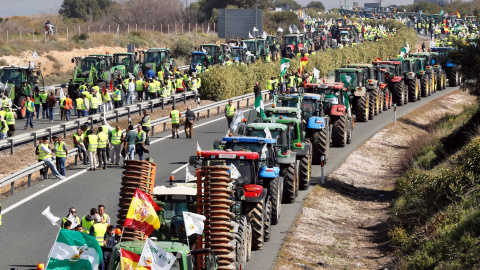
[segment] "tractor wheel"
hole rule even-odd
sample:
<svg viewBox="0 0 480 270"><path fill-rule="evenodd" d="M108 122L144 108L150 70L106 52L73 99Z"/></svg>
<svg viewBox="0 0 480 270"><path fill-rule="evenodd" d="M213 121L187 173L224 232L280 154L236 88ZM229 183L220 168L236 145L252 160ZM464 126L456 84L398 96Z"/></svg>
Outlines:
<svg viewBox="0 0 480 270"><path fill-rule="evenodd" d="M233 247L228 255L231 259L231 260L230 264L226 267L228 267L228 269L241 269L242 265L242 255L244 252L241 240L242 239L238 238L235 234L235 237L230 243Z"/></svg>
<svg viewBox="0 0 480 270"><path fill-rule="evenodd" d="M373 120L376 113L377 101L377 94L376 90L375 90L371 92L369 98L369 116L368 114L369 120Z"/></svg>
<svg viewBox="0 0 480 270"><path fill-rule="evenodd" d="M272 203L272 216L271 223L274 225L278 224L279 218L280 218L281 206L282 196L281 192L281 188L279 184L279 179L277 178L271 181L270 180L269 186L270 196Z"/></svg>
<svg viewBox="0 0 480 270"><path fill-rule="evenodd" d="M20 108L18 109L17 110L17 118L20 119L24 119L26 116L26 105L25 107L26 100L26 96L19 96L17 102L16 100L16 105Z"/></svg>
<svg viewBox="0 0 480 270"><path fill-rule="evenodd" d="M249 261L250 261L251 257L252 245L252 226L248 221L247 224L247 232L246 236L247 238L245 250L246 256L246 260Z"/></svg>
<svg viewBox="0 0 480 270"><path fill-rule="evenodd" d="M428 79L428 75L424 74L421 78L420 80L421 92L421 97L427 97L428 95L429 87L428 83L429 83Z"/></svg>
<svg viewBox="0 0 480 270"><path fill-rule="evenodd" d="M436 91L440 91L443 90L443 73L441 71L436 74Z"/></svg>
<svg viewBox="0 0 480 270"><path fill-rule="evenodd" d="M332 142L333 146L338 147L343 147L346 145L347 141L348 134L347 127L347 115L345 114L341 116L336 118L333 123L332 134Z"/></svg>
<svg viewBox="0 0 480 270"><path fill-rule="evenodd" d="M428 94L430 97L431 93L432 95L434 91L433 90L433 75L429 74L431 75L427 75L428 85Z"/></svg>
<svg viewBox="0 0 480 270"><path fill-rule="evenodd" d="M295 196L296 198L299 194L299 182L300 166L300 160L296 160L295 165Z"/></svg>
<svg viewBox="0 0 480 270"><path fill-rule="evenodd" d="M353 122L352 118L349 118L347 121L347 144L350 144L351 142L353 130L353 125L352 120Z"/></svg>
<svg viewBox="0 0 480 270"><path fill-rule="evenodd" d="M417 99L418 92L417 91L417 80L415 79L411 80L409 80L408 85L408 90L409 98L408 98L410 102L415 102Z"/></svg>
<svg viewBox="0 0 480 270"><path fill-rule="evenodd" d="M236 239L240 245L240 248L237 249L237 264L240 265L241 269L244 269L247 261L248 235L248 224L247 220L245 216L241 216L239 222L239 227L237 232L235 236Z"/></svg>
<svg viewBox="0 0 480 270"><path fill-rule="evenodd" d="M443 89L446 89L447 85L447 76L445 70L443 73Z"/></svg>
<svg viewBox="0 0 480 270"><path fill-rule="evenodd" d="M252 226L252 250L259 250L263 248L264 239L265 215L264 211L265 211L264 201L263 201L257 203L246 215L249 222Z"/></svg>
<svg viewBox="0 0 480 270"><path fill-rule="evenodd" d="M436 84L437 82L435 77L436 77L435 73L432 73L429 77L430 88L429 89L431 94L434 94L436 91Z"/></svg>
<svg viewBox="0 0 480 270"><path fill-rule="evenodd" d="M379 101L378 114L381 114L383 112L385 103L384 102L384 94L382 90L379 90Z"/></svg>
<svg viewBox="0 0 480 270"><path fill-rule="evenodd" d="M282 200L283 203L292 203L295 201L296 187L296 176L295 167L296 169L295 163L293 163L288 165L282 166L280 174L284 177L284 184Z"/></svg>
<svg viewBox="0 0 480 270"><path fill-rule="evenodd" d="M455 87L457 86L457 82L458 76L456 71L452 71L449 75L450 75L448 79L449 81L449 86L451 87Z"/></svg>
<svg viewBox="0 0 480 270"><path fill-rule="evenodd" d="M312 151L312 163L315 165L320 165L321 163L321 157L324 156L325 160L325 162L328 158L330 144L329 129L330 128L326 127L322 129L321 130L314 133L311 139Z"/></svg>
<svg viewBox="0 0 480 270"><path fill-rule="evenodd" d="M300 161L299 180L299 189L304 190L308 190L310 185L311 173L311 155L308 155L303 157Z"/></svg>
<svg viewBox="0 0 480 270"><path fill-rule="evenodd" d="M360 97L355 97L354 104L355 112L356 118L357 116L357 121L362 122L367 122L369 118L369 93L365 93L365 95Z"/></svg>
<svg viewBox="0 0 480 270"><path fill-rule="evenodd" d="M389 103L388 105L389 101L388 103L390 96L389 92L388 90L384 92L383 97L383 111L387 111L389 108Z"/></svg>
<svg viewBox="0 0 480 270"><path fill-rule="evenodd" d="M271 225L272 211L272 203L269 199L269 201L267 201L267 205L266 210L264 214L265 214L264 221L265 219L264 232L264 242L270 242L271 230L272 223Z"/></svg>
<svg viewBox="0 0 480 270"><path fill-rule="evenodd" d="M403 106L405 103L404 83L404 81L401 81L394 84L393 89L392 97L393 97L394 102L396 102L398 106Z"/></svg>
<svg viewBox="0 0 480 270"><path fill-rule="evenodd" d="M404 100L404 104L408 104L410 95L409 94L409 88L408 83L404 83L404 94L405 98ZM418 96L417 84L416 87L414 91L414 93L417 93L413 95L416 97Z"/></svg>

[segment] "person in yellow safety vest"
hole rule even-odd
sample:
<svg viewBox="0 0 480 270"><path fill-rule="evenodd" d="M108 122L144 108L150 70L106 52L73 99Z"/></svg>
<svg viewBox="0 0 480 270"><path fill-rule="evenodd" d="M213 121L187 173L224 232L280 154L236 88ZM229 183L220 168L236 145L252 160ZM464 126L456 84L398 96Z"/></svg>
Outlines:
<svg viewBox="0 0 480 270"><path fill-rule="evenodd" d="M172 82L173 77L169 77L166 84L166 95L167 97L171 95L172 95L173 89L173 80Z"/></svg>
<svg viewBox="0 0 480 270"><path fill-rule="evenodd" d="M80 129L77 129L77 133L73 134L72 138L73 138L74 147L75 147L78 149L79 157L81 161L83 160L83 164L86 165L87 165L88 161L87 151L84 144L84 138L82 129L78 128ZM82 157L83 154L83 158Z"/></svg>
<svg viewBox="0 0 480 270"><path fill-rule="evenodd" d="M197 83L197 90L200 91L202 84L201 83L201 79L199 75L196 75Z"/></svg>
<svg viewBox="0 0 480 270"><path fill-rule="evenodd" d="M189 87L191 91L197 91L197 79L196 81L195 77L192 77L189 84Z"/></svg>
<svg viewBox="0 0 480 270"><path fill-rule="evenodd" d="M95 94L94 96L91 96L90 103L91 101L90 106L90 114L96 114L99 107L99 101Z"/></svg>
<svg viewBox="0 0 480 270"><path fill-rule="evenodd" d="M176 134L177 139L178 137L179 139L179 126L181 114L178 110L176 110L175 106L172 106L172 110L171 110L170 114L172 129L172 139L174 139Z"/></svg>
<svg viewBox="0 0 480 270"><path fill-rule="evenodd" d="M143 117L139 123L142 127L142 130L146 132L146 139L145 144L148 145L149 145L149 139L148 134L151 129L151 120L148 110L144 109L142 110L143 116Z"/></svg>
<svg viewBox="0 0 480 270"><path fill-rule="evenodd" d="M143 160L143 157L146 138L146 132L142 130L142 126L138 124L137 129L137 137L135 143L135 150L139 157L139 160Z"/></svg>
<svg viewBox="0 0 480 270"><path fill-rule="evenodd" d="M40 95L38 91L37 90L34 94L34 101L36 116L37 120L39 117L40 112L41 100Z"/></svg>
<svg viewBox="0 0 480 270"><path fill-rule="evenodd" d="M85 99L85 95L82 96L84 97L80 97L76 99L77 108L77 112L78 118L85 116L86 116L86 110Z"/></svg>
<svg viewBox="0 0 480 270"><path fill-rule="evenodd" d="M2 109L6 110L4 111L9 111L11 110L12 102L10 98L6 97L6 96L4 93L2 96L2 101L1 106L2 104Z"/></svg>
<svg viewBox="0 0 480 270"><path fill-rule="evenodd" d="M75 219L78 225L80 225L80 220L76 215L76 209L74 207L70 207L69 212L67 216L62 218L61 228L65 228L64 223L65 225L65 223L69 217L70 216Z"/></svg>
<svg viewBox="0 0 480 270"><path fill-rule="evenodd" d="M270 63L271 62L271 58L270 55L266 55L265 60L266 63Z"/></svg>
<svg viewBox="0 0 480 270"><path fill-rule="evenodd" d="M65 163L68 153L68 149L65 143L61 137L54 136L52 139L53 139L54 143L54 148L53 152L55 153L56 159L56 165L57 169L62 176L66 176L65 169Z"/></svg>
<svg viewBox="0 0 480 270"><path fill-rule="evenodd" d="M154 80L156 87L155 97L158 97L161 90L162 84L162 82L161 81L157 79L158 80Z"/></svg>
<svg viewBox="0 0 480 270"><path fill-rule="evenodd" d="M42 119L45 119L46 116L48 119L48 107L47 102L48 94L47 94L44 89L40 95L40 97L42 105Z"/></svg>
<svg viewBox="0 0 480 270"><path fill-rule="evenodd" d="M43 161L47 167L47 168L40 170L41 176L44 177L46 176L48 172L49 167L56 178L56 179L61 180L65 179L65 177L59 174L54 163L52 162L51 155L52 151L49 148L48 141L48 137L44 136L40 141L41 142L37 148L36 155L38 152L38 159L39 161Z"/></svg>
<svg viewBox="0 0 480 270"><path fill-rule="evenodd" d="M98 215L98 211L95 207L90 210L90 214L88 215L83 216L81 220L81 224L85 233L88 234L90 234L90 230L94 223L94 219L95 215Z"/></svg>
<svg viewBox="0 0 480 270"><path fill-rule="evenodd" d="M295 77L292 75L291 77L290 74L288 74L286 75L287 81L287 91L295 91Z"/></svg>
<svg viewBox="0 0 480 270"><path fill-rule="evenodd" d="M148 87L149 99L154 99L156 97L157 87L156 80L155 80L152 78L149 83Z"/></svg>
<svg viewBox="0 0 480 270"><path fill-rule="evenodd" d="M107 169L106 163L107 161L107 157L108 141L108 127L106 127L107 133L103 132L104 128L104 127L99 127L97 131L98 140L97 153L99 165L99 169Z"/></svg>
<svg viewBox="0 0 480 270"><path fill-rule="evenodd" d="M233 120L234 115L235 117L236 110L235 106L233 104L232 100L229 100L228 103L225 108L225 117L227 118L227 122L228 128L229 130L231 128L231 124Z"/></svg>
<svg viewBox="0 0 480 270"><path fill-rule="evenodd" d="M31 131L34 127L33 126L33 119L35 115L35 105L33 101L32 102L30 96L27 96L27 100L25 104L26 110L26 116L27 120L24 128L25 130L30 126Z"/></svg>
<svg viewBox="0 0 480 270"><path fill-rule="evenodd" d="M111 224L111 221L109 215L105 213L105 206L101 204L97 206L99 207L98 208L99 216L104 219L103 220L107 226Z"/></svg>
<svg viewBox="0 0 480 270"><path fill-rule="evenodd" d="M180 76L177 76L175 83L176 87L176 92L183 92L185 87L183 80Z"/></svg>
<svg viewBox="0 0 480 270"><path fill-rule="evenodd" d="M7 134L9 129L7 124L5 120L4 121L4 116L0 116L0 141L1 139L5 139L7 138ZM2 146L1 150L3 150L4 147Z"/></svg>
<svg viewBox="0 0 480 270"><path fill-rule="evenodd" d="M98 136L94 134L92 130L88 130L87 134L88 142L88 149L90 160L90 167L89 171L95 171L97 166L97 158L96 160L97 154L98 140Z"/></svg>
<svg viewBox="0 0 480 270"><path fill-rule="evenodd" d="M164 76L165 74L163 70L163 67L161 70L157 72L157 77L159 81L163 81L164 80Z"/></svg>
<svg viewBox="0 0 480 270"><path fill-rule="evenodd" d="M61 117L61 121L64 121L65 119L64 103L66 98L66 96L62 96L64 97L61 97L59 102Z"/></svg>
<svg viewBox="0 0 480 270"><path fill-rule="evenodd" d="M105 103L105 111L108 111L113 109L112 98L111 96L113 95L112 92L113 91L108 90L107 89L103 95L103 99Z"/></svg>
<svg viewBox="0 0 480 270"><path fill-rule="evenodd" d="M92 95L97 98L98 102L98 109L97 109L99 113L102 113L103 111L103 105L102 96L100 92L100 87L97 85L92 87Z"/></svg>
<svg viewBox="0 0 480 270"><path fill-rule="evenodd" d="M135 83L136 83L137 98L139 101L143 101L144 82L142 78L138 78L140 79L137 79Z"/></svg>
<svg viewBox="0 0 480 270"><path fill-rule="evenodd" d="M105 241L107 233L107 229L108 225L106 224L101 216L97 214L97 215L94 216L94 223L91 227L89 233L89 235L95 237L98 242L100 246L104 246Z"/></svg>
<svg viewBox="0 0 480 270"><path fill-rule="evenodd" d="M114 104L114 108L118 108L120 107L120 103L122 99L122 92L120 84L119 86L118 84L114 92L113 97Z"/></svg>
<svg viewBox="0 0 480 270"><path fill-rule="evenodd" d="M83 82L81 86L79 86L79 92L82 94L87 90L86 83L87 82Z"/></svg>
<svg viewBox="0 0 480 270"><path fill-rule="evenodd" d="M274 81L274 77L272 76L270 80L268 80L266 86L266 91L267 89L270 93L270 97L273 98L274 92L273 85Z"/></svg>
<svg viewBox="0 0 480 270"><path fill-rule="evenodd" d="M5 114L5 119L7 126L8 124L8 129L7 136L10 137L14 136L15 132L15 122L16 114L12 111L7 111Z"/></svg>
<svg viewBox="0 0 480 270"><path fill-rule="evenodd" d="M119 165L121 150L121 146L123 139L123 132L124 131L120 130L120 126L117 125L115 129L110 132L109 136L109 140L112 147L111 150L112 151L110 155L111 159L111 165L113 165L115 161L115 165Z"/></svg>

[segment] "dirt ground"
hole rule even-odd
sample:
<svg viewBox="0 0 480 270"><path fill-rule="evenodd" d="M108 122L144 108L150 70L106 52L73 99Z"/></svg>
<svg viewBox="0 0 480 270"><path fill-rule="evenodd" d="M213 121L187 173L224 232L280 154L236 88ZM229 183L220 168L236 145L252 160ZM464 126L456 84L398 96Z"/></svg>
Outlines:
<svg viewBox="0 0 480 270"><path fill-rule="evenodd" d="M389 246L388 232L389 228L389 210L394 198L393 192L397 178L403 173L401 163L408 145L417 136L426 134L426 126L446 113L459 113L463 108L462 104L474 104L476 99L459 90L429 103L386 127L350 154L343 164L327 177L325 185L315 187L305 200L301 212L280 252L275 270L294 269L391 269L397 268Z"/></svg>

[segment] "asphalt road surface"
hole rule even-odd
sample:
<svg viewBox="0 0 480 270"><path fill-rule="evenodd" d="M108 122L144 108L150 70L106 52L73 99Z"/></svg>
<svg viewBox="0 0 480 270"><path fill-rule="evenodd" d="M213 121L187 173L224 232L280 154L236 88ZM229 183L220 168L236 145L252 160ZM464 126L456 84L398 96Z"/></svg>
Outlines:
<svg viewBox="0 0 480 270"><path fill-rule="evenodd" d="M0 227L0 269L36 269L36 265L41 262L45 263L51 247L55 240L59 228L53 226L41 213L47 206L51 206L51 212L58 217L63 217L67 215L69 207L75 207L80 218L84 215L89 213L89 209L100 204L106 205L106 213L110 215L112 224L116 224L116 217L120 186L122 169L117 166L112 166L107 169L93 172L86 171L85 167L80 166L67 172L67 179L60 181L51 179L45 180L0 202L3 207L3 223ZM150 154L157 166L156 185L167 185L169 177L173 173L178 182L183 182L185 175L185 168L189 155L195 155L197 140L202 149L211 149L212 143L215 139L219 139L227 133L227 123L225 117L214 117L199 122L195 124L193 139L186 139L182 129L181 139L172 139L170 132L160 134L151 139ZM274 265L280 248L300 210L301 204L308 192L301 191L294 204L282 204L281 218L278 225L273 226L271 240L265 244L263 250L253 252L251 261L247 265L247 269L271 269ZM381 129L393 121L394 113L392 109L375 117L375 119L366 123L356 123L352 143L344 148L331 148L330 158L325 168L326 176L341 164L354 149ZM430 101L453 91L458 88L448 88L420 101L397 108L397 116L400 117ZM312 185L318 184L320 180L320 166L313 166L312 177ZM193 167L189 171L193 173Z"/></svg>

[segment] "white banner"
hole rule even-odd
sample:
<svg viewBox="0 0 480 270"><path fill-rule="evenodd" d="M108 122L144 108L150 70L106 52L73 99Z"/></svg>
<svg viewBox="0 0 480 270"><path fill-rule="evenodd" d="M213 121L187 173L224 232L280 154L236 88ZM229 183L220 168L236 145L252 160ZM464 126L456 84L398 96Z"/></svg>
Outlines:
<svg viewBox="0 0 480 270"><path fill-rule="evenodd" d="M187 236L189 236L196 233L197 234L201 235L203 233L205 216L188 212L184 211L183 214L184 221L185 225L185 228Z"/></svg>
<svg viewBox="0 0 480 270"><path fill-rule="evenodd" d="M149 238L147 238L139 261L138 266L144 266L151 267L152 270L169 270L176 261L176 257L171 253L167 252L159 246L153 241Z"/></svg>

